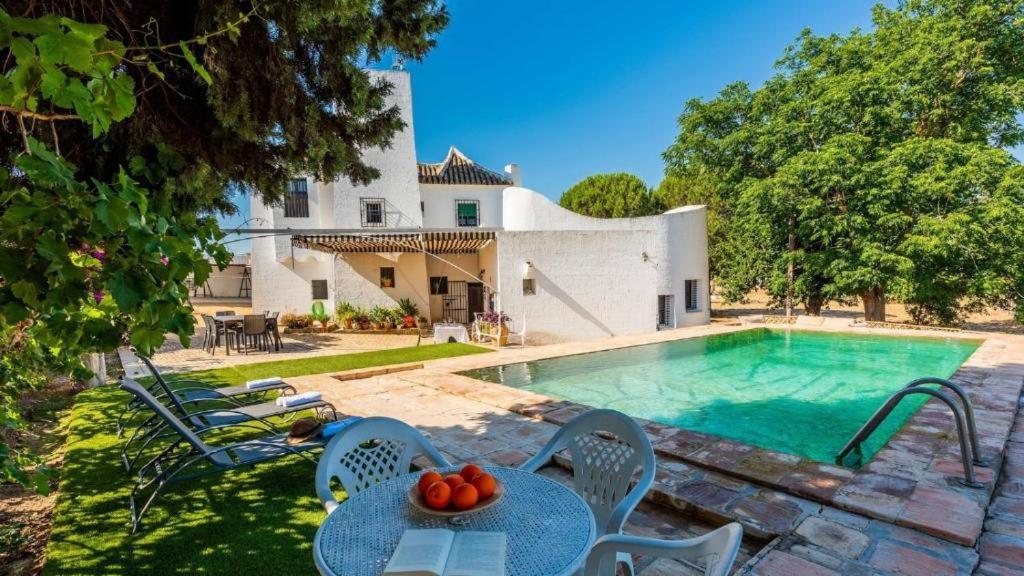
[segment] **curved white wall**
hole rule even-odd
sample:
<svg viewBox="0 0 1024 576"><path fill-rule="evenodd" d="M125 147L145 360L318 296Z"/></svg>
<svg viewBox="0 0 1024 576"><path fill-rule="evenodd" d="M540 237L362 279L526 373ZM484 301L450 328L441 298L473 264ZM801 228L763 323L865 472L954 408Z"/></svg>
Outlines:
<svg viewBox="0 0 1024 576"><path fill-rule="evenodd" d="M583 216L562 208L544 196L528 188L510 187L503 190L504 231L498 234L501 305L518 322L525 318L529 338L535 342L584 339L650 331L657 329L658 295L672 295L674 300L674 317L671 326L704 324L709 321L706 209L702 206L686 206L656 216L619 219L606 219ZM537 295L524 295L522 291L523 267L526 261L533 263L537 277ZM697 280L698 310L686 311L686 280Z"/></svg>

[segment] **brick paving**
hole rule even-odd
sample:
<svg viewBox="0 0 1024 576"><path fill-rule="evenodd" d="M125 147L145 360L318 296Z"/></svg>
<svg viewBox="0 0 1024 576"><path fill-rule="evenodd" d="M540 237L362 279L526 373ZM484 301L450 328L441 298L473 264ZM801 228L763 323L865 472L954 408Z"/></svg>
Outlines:
<svg viewBox="0 0 1024 576"><path fill-rule="evenodd" d="M1019 400L1017 417L1008 442L1005 461L994 497L988 509L980 544L981 562L975 574L979 576L1024 576L1024 395Z"/></svg>

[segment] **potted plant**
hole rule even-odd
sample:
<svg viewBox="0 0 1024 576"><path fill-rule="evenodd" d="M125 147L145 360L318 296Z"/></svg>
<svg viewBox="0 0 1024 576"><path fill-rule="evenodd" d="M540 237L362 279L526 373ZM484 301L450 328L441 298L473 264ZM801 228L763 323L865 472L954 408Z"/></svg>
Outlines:
<svg viewBox="0 0 1024 576"><path fill-rule="evenodd" d="M353 320L355 325L362 330L368 330L370 327L369 313L365 307L355 307L353 314Z"/></svg>
<svg viewBox="0 0 1024 576"><path fill-rule="evenodd" d="M408 298L401 298L398 303L398 307L400 311L403 325L404 328L414 328L416 325L416 318L419 314L419 307Z"/></svg>
<svg viewBox="0 0 1024 576"><path fill-rule="evenodd" d="M403 323L403 319L404 315L400 307L394 307L390 309L388 324L389 329L394 329L400 327Z"/></svg>
<svg viewBox="0 0 1024 576"><path fill-rule="evenodd" d="M342 323L347 331L354 328L356 317L357 308L348 302L341 302L336 305L336 314L338 321Z"/></svg>
<svg viewBox="0 0 1024 576"><path fill-rule="evenodd" d="M481 330L486 332L499 346L503 346L507 345L508 339L508 325L509 317L502 312L496 312L492 310L483 314L481 318Z"/></svg>
<svg viewBox="0 0 1024 576"><path fill-rule="evenodd" d="M369 317L371 325L374 330L382 330L389 321L390 315L390 309L386 307L377 305L369 312Z"/></svg>

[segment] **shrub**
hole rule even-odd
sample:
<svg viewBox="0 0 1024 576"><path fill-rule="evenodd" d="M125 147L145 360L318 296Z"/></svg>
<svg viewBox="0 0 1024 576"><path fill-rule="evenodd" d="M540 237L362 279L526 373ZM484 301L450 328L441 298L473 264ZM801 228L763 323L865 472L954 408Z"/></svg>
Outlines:
<svg viewBox="0 0 1024 576"><path fill-rule="evenodd" d="M336 315L339 321L351 320L355 320L357 315L358 309L352 304L348 302L339 302L336 306Z"/></svg>
<svg viewBox="0 0 1024 576"><path fill-rule="evenodd" d="M369 312L369 317L372 322L380 324L384 324L390 322L391 318L391 310L386 307L377 305Z"/></svg>
<svg viewBox="0 0 1024 576"><path fill-rule="evenodd" d="M408 298L403 298L398 301L398 308L402 318L408 316L417 317L419 314L419 309L417 305Z"/></svg>
<svg viewBox="0 0 1024 576"><path fill-rule="evenodd" d="M289 313L282 316L281 321L288 329L300 329L309 327L312 323L312 318L307 315L298 315Z"/></svg>

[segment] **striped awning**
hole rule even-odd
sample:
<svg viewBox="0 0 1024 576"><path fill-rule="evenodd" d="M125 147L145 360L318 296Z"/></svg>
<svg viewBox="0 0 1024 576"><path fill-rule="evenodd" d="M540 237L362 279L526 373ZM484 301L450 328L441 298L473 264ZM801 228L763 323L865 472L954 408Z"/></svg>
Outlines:
<svg viewBox="0 0 1024 576"><path fill-rule="evenodd" d="M402 233L371 232L358 234L292 235L292 246L330 253L366 253L419 252L424 251L436 254L474 253L496 238L494 231L457 231Z"/></svg>

